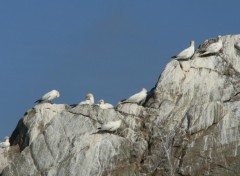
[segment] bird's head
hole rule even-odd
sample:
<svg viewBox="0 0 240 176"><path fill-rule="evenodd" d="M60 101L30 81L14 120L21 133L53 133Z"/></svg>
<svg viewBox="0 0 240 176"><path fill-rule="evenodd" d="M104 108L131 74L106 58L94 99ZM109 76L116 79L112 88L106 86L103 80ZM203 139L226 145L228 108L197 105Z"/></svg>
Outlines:
<svg viewBox="0 0 240 176"><path fill-rule="evenodd" d="M9 141L9 137L7 135L5 138L6 141Z"/></svg>
<svg viewBox="0 0 240 176"><path fill-rule="evenodd" d="M195 42L193 39L190 43L191 46L194 46Z"/></svg>
<svg viewBox="0 0 240 176"><path fill-rule="evenodd" d="M221 37L223 36L219 35L218 35L217 39L219 40L217 41L221 40Z"/></svg>
<svg viewBox="0 0 240 176"><path fill-rule="evenodd" d="M147 89L146 88L142 88L142 90L140 91L147 93Z"/></svg>
<svg viewBox="0 0 240 176"><path fill-rule="evenodd" d="M88 93L86 96L86 99L92 99L94 97L92 93Z"/></svg>
<svg viewBox="0 0 240 176"><path fill-rule="evenodd" d="M60 92L56 90L54 90L50 91L56 95L56 98L60 97Z"/></svg>
<svg viewBox="0 0 240 176"><path fill-rule="evenodd" d="M57 97L60 97L60 93L61 92L57 91Z"/></svg>
<svg viewBox="0 0 240 176"><path fill-rule="evenodd" d="M103 99L100 99L98 103L100 104L104 104L105 103Z"/></svg>

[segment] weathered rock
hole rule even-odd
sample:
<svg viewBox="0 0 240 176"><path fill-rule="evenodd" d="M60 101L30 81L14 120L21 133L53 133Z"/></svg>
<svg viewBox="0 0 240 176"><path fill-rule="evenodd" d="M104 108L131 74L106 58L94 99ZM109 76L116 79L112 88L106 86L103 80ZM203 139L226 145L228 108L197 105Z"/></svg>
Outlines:
<svg viewBox="0 0 240 176"><path fill-rule="evenodd" d="M8 158L6 149L4 149L0 148L0 174L4 168L8 165Z"/></svg>
<svg viewBox="0 0 240 176"><path fill-rule="evenodd" d="M172 60L166 67L155 87L151 91L144 106L128 103L120 105L115 109L102 110L98 106L82 105L71 107L67 105L45 104L38 105L28 111L18 125L11 138L11 145L19 145L20 151L2 154L0 149L0 172L2 176L29 175L46 175L50 176L61 175L91 176L96 175L111 175L122 176L143 175L170 176L191 175L195 176L202 175L232 176L239 175L240 155L239 149L240 141L240 118L240 53L234 45L240 40L240 35L230 36L223 36L223 50L216 55L209 55L205 57L199 57L199 53L208 45L216 40L208 40L197 49L191 60L183 61ZM122 119L123 123L119 130L115 133L92 134L100 124L117 119Z"/></svg>
<svg viewBox="0 0 240 176"><path fill-rule="evenodd" d="M174 60L168 64L155 88L153 92L154 96L149 99L146 106L158 109L159 114L149 120L148 125L152 130L152 134L151 144L149 149L151 154L143 162L147 164L154 159L155 167L150 172L155 175L239 175L240 171L237 167L240 161L238 149L239 147L239 117L240 113L238 108L240 104L238 95L240 91L239 83L240 79L240 56L233 44L240 40L240 35L234 36L227 36L223 37L224 46L222 51L217 55L211 55L207 57L200 57L198 52L201 48L196 51L192 60L179 62ZM204 44L199 47L207 47Z"/></svg>

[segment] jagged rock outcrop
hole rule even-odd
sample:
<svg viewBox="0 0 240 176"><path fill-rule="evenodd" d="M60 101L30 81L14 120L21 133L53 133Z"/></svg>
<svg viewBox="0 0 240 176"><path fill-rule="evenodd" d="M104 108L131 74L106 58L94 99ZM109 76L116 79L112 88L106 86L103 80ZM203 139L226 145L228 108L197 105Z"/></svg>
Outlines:
<svg viewBox="0 0 240 176"><path fill-rule="evenodd" d="M222 37L224 49L216 55L210 55L203 57L199 57L200 52L211 43L215 41L210 39L198 48L191 60L183 61L172 60L166 67L155 87L151 91L143 106L128 103L119 106L115 109L102 110L97 106L84 105L73 107L66 105L48 104L48 103L37 105L28 111L20 121L15 131L11 137L11 144L19 146L20 152L12 147L8 153L0 151L0 170L1 176L30 175L46 175L50 176L57 175L62 176L71 175L82 176L105 175L127 176L138 175L172 176L205 175L230 176L240 175L240 155L239 151L240 139L239 131L240 126L240 51L233 45L240 40L240 35ZM123 124L116 134L107 133L92 134L101 123L122 118Z"/></svg>

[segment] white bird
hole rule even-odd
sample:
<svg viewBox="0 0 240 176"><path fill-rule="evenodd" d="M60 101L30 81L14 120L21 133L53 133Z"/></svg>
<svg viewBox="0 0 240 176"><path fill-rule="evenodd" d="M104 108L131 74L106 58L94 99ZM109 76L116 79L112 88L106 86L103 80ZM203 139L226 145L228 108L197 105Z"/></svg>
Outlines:
<svg viewBox="0 0 240 176"><path fill-rule="evenodd" d="M52 100L59 97L60 95L59 91L55 90L53 90L43 95L39 100L35 101L35 103L50 102L52 101L50 100Z"/></svg>
<svg viewBox="0 0 240 176"><path fill-rule="evenodd" d="M103 99L100 99L98 103L100 104L96 104L102 109L112 109L115 107L111 104L107 103L105 103Z"/></svg>
<svg viewBox="0 0 240 176"><path fill-rule="evenodd" d="M108 122L105 124L101 125L101 127L99 127L97 132L93 133L94 134L100 132L108 131L111 132L115 131L121 126L122 122L122 120L118 120L116 121L112 121Z"/></svg>
<svg viewBox="0 0 240 176"><path fill-rule="evenodd" d="M0 145L1 148L7 148L8 151L10 145L9 138L7 135L5 138L5 142L1 142Z"/></svg>
<svg viewBox="0 0 240 176"><path fill-rule="evenodd" d="M204 53L200 54L200 56L203 56L209 54L213 54L217 53L222 49L223 45L221 38L221 36L218 36L218 41L209 45L205 50Z"/></svg>
<svg viewBox="0 0 240 176"><path fill-rule="evenodd" d="M79 105L88 104L89 105L93 105L94 103L94 97L92 93L88 93L85 98L85 101L80 102Z"/></svg>
<svg viewBox="0 0 240 176"><path fill-rule="evenodd" d="M140 92L133 95L127 99L125 99L119 102L119 104L124 103L136 103L140 104L142 101L146 99L147 95L147 89L143 88L142 89Z"/></svg>
<svg viewBox="0 0 240 176"><path fill-rule="evenodd" d="M190 44L190 46L182 51L177 55L172 57L173 58L178 59L176 60L180 59L184 59L182 60L187 59L188 59L192 57L194 53L195 49L195 45L194 47L195 42L193 41L191 41Z"/></svg>

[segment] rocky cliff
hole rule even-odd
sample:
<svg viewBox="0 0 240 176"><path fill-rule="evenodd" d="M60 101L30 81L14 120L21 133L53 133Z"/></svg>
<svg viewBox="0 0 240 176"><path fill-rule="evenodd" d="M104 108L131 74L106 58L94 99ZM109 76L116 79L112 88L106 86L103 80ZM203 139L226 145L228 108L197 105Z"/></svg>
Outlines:
<svg viewBox="0 0 240 176"><path fill-rule="evenodd" d="M69 175L80 176L93 176L97 175L126 176L141 175L150 176L196 176L200 175L233 176L240 175L240 134L240 51L233 45L240 40L240 35L230 35L222 37L223 47L220 53L199 58L199 53L216 39L209 39L197 49L191 60L183 61L172 60L166 67L155 86L150 92L143 106L127 103L119 106L115 109L104 110L96 106L85 105L72 107L68 105L56 104L40 104L29 110L19 122L11 137L11 149L7 152L0 149L0 176L46 176L65 176ZM121 118L124 122L116 133L110 133L92 134L100 124Z"/></svg>

